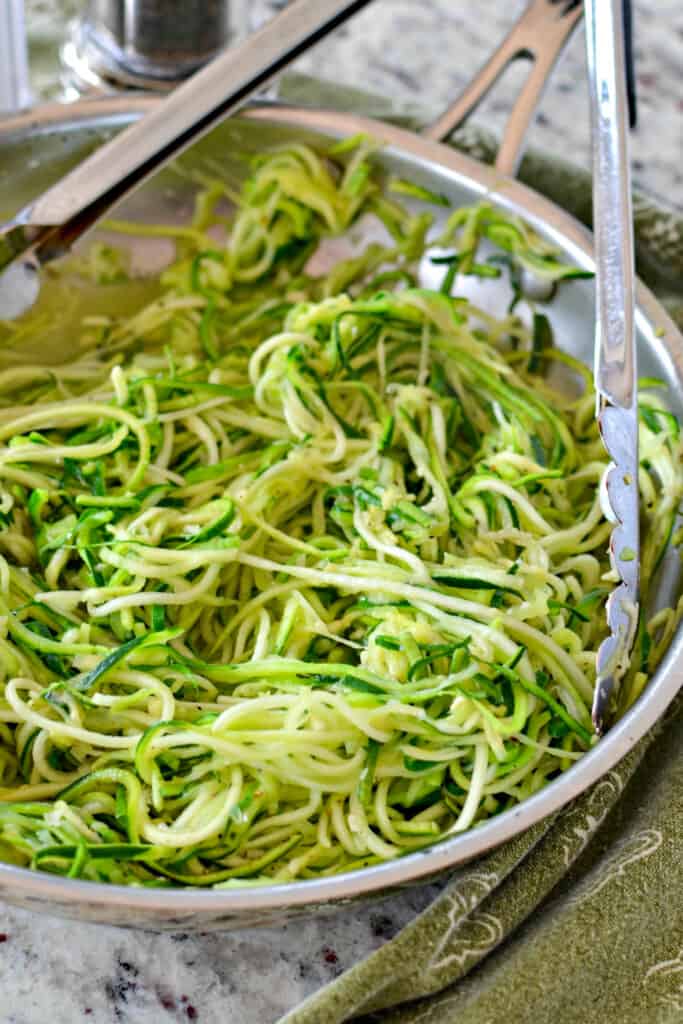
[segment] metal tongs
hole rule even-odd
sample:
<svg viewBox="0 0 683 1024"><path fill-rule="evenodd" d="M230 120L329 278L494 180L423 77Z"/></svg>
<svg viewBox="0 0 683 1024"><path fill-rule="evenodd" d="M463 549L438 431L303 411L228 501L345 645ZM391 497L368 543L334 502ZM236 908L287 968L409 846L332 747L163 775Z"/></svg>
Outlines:
<svg viewBox="0 0 683 1024"><path fill-rule="evenodd" d="M597 416L603 441L611 462L604 476L601 494L604 514L614 525L610 546L611 563L619 581L607 603L608 634L597 654L597 676L592 715L597 734L602 734L609 722L618 687L627 669L638 625L640 558L638 467L638 412L635 331L635 274L627 127L627 93L625 67L624 27L620 0L585 0L586 31L593 138L593 196L596 278L596 326L594 374L597 399Z"/></svg>

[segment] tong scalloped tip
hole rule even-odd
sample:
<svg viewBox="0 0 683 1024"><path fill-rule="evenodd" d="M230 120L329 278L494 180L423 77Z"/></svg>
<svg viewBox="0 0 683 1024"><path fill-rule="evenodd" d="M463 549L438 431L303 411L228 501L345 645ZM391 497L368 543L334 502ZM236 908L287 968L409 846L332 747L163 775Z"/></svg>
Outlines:
<svg viewBox="0 0 683 1024"><path fill-rule="evenodd" d="M610 560L618 582L606 605L608 634L599 649L596 662L597 677L592 712L595 731L601 735L609 725L614 712L620 683L627 671L639 620L640 533L639 528L637 371L635 337L635 281L627 125L627 107L622 0L585 0L586 30L593 143L593 196L596 278L596 326L594 374L597 397L597 416L603 441L611 461L601 483L601 503L605 515L614 525L610 545Z"/></svg>

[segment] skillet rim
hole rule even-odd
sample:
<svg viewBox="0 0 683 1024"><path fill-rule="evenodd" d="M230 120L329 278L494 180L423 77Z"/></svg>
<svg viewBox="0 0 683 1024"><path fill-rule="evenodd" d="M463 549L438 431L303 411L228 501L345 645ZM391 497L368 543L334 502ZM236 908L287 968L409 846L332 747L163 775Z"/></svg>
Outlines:
<svg viewBox="0 0 683 1024"><path fill-rule="evenodd" d="M179 888L150 889L71 879L0 862L0 898L35 909L65 915L81 907L87 920L110 921L111 912L140 914L148 919L116 920L134 927L155 924L184 928L210 926L212 919L221 926L253 924L252 913L283 915L289 911L316 910L426 880L484 854L556 812L611 771L666 710L680 688L676 667L683 659L683 625L678 629L664 658L641 697L607 735L569 769L527 800L479 827L397 859L344 874L267 886L248 886L227 890ZM390 124L359 115L273 103L248 108L237 116L298 127L323 134L344 136L364 132L378 138L384 144L423 163L445 169L456 180L511 212L516 212L557 243L570 258L587 269L593 269L591 233L565 211L531 189L451 147ZM91 123L94 128L130 121L160 103L156 97L126 95L82 100L72 104L49 104L25 112L0 123L0 145L57 130L73 130ZM638 280L636 325L649 343L665 348L671 371L683 390L683 337L650 290Z"/></svg>

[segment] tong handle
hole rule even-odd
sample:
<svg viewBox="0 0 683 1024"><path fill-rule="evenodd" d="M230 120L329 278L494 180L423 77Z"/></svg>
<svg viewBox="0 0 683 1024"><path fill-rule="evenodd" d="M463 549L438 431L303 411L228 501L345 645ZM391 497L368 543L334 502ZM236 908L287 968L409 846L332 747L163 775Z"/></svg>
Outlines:
<svg viewBox="0 0 683 1024"><path fill-rule="evenodd" d="M596 277L595 383L600 429L610 462L604 481L606 511L615 523L610 544L611 563L620 581L607 602L608 635L597 652L596 681L592 715L597 733L603 733L613 715L615 694L627 667L638 624L640 553L638 473L639 469L637 371L635 327L635 273L627 126L627 96L623 15L620 0L586 0L586 32L593 142L593 194Z"/></svg>
<svg viewBox="0 0 683 1024"><path fill-rule="evenodd" d="M532 0L500 45L453 105L423 131L423 136L443 142L480 104L510 64L520 58L530 59L533 63L528 77L514 105L496 160L496 168L503 174L514 175L521 160L524 138L551 71L582 15L582 4L572 0Z"/></svg>
<svg viewBox="0 0 683 1024"><path fill-rule="evenodd" d="M636 390L634 304L635 281L634 246L627 128L627 89L626 85L624 29L619 0L586 0L587 53L590 88L591 119L593 127L593 191L595 248L598 270L596 347L595 352L595 380L598 396L625 407L633 405Z"/></svg>

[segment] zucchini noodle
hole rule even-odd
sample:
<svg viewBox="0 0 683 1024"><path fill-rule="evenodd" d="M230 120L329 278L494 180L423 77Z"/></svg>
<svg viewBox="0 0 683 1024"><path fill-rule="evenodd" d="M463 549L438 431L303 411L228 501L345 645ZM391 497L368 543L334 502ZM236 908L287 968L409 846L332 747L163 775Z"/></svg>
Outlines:
<svg viewBox="0 0 683 1024"><path fill-rule="evenodd" d="M606 466L584 369L554 347L550 321L523 291L524 273L547 279L554 289L579 274L525 224L484 204L451 212L437 232L423 205L448 201L406 181L383 182L372 166L370 140L357 137L323 154L294 144L255 159L229 222L215 208L232 190L210 181L190 227L109 225L123 232L174 238L178 256L160 277L158 293L132 314L84 316L77 332L78 356L61 364L20 363L21 345L41 338L41 318L0 327L0 704L0 859L54 873L119 884L215 886L283 882L352 870L423 847L514 807L575 762L593 743L590 715L597 649L605 634L604 602L613 585L598 489ZM680 427L649 380L641 398L642 581L646 593L671 539L682 491ZM634 661L620 691L620 712L638 696L671 637L680 612L666 607L640 626ZM379 220L386 238L316 276L310 266L324 238L341 235L363 217ZM499 320L456 293L462 275L509 278L513 295L509 311ZM123 254L101 245L62 270L108 285L126 274ZM418 287L418 261L444 265L440 290ZM550 371L560 363L582 382L582 391L552 387Z"/></svg>

